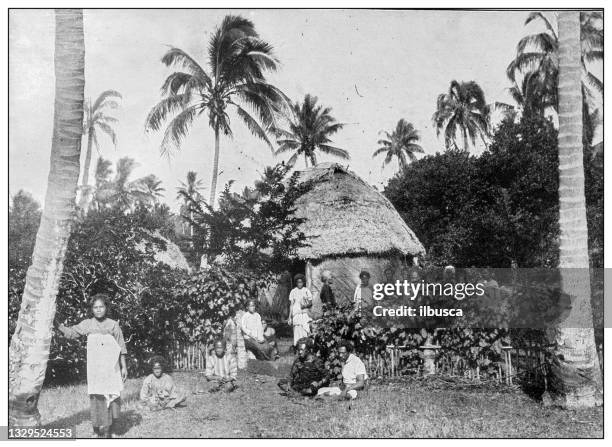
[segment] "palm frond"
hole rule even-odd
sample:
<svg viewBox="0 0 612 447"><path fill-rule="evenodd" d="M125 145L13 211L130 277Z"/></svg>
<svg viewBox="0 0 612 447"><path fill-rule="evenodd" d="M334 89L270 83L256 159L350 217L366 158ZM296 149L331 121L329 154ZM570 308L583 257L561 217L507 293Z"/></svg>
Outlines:
<svg viewBox="0 0 612 447"><path fill-rule="evenodd" d="M540 20L544 23L546 28L557 41L558 38L557 33L550 20L541 12L531 12L525 21L525 26L535 20Z"/></svg>
<svg viewBox="0 0 612 447"><path fill-rule="evenodd" d="M532 53L535 49L545 53L551 53L557 50L557 42L556 38L548 33L544 32L542 33L538 33L531 35L526 36L521 39L517 45L517 53L524 53L526 48L532 48Z"/></svg>
<svg viewBox="0 0 612 447"><path fill-rule="evenodd" d="M346 159L350 159L350 155L349 152L344 149L339 148L323 144L319 144L318 149L327 154L328 154L341 158Z"/></svg>
<svg viewBox="0 0 612 447"><path fill-rule="evenodd" d="M186 52L176 47L173 47L166 52L162 58L162 63L169 67L172 66L179 66L186 69L209 86L213 85L211 79L199 63Z"/></svg>
<svg viewBox="0 0 612 447"><path fill-rule="evenodd" d="M588 71L582 75L585 80L585 83L596 91L599 93L597 94L603 95L603 82L600 80L594 75L590 72Z"/></svg>
<svg viewBox="0 0 612 447"><path fill-rule="evenodd" d="M190 74L182 72L174 72L167 77L162 86L160 90L163 96L173 95L177 94L191 82L192 84L194 83L198 84L198 87L204 88L205 84L195 75Z"/></svg>
<svg viewBox="0 0 612 447"><path fill-rule="evenodd" d="M238 105L234 104L238 115L243 121L252 134L261 139L273 150L273 146L268 137L265 130L259 124L248 112Z"/></svg>
<svg viewBox="0 0 612 447"><path fill-rule="evenodd" d="M294 150L298 149L300 147L300 143L296 141L292 140L282 140L277 142L279 146L275 152L273 153L276 155Z"/></svg>
<svg viewBox="0 0 612 447"><path fill-rule="evenodd" d="M94 112L100 109L104 105L102 104L106 102L110 99L122 99L122 95L118 92L114 90L106 90L100 94L96 100L93 104L91 108ZM118 105L117 101L110 101L110 102ZM115 107L110 106L113 108Z"/></svg>
<svg viewBox="0 0 612 447"><path fill-rule="evenodd" d="M187 135L193 121L201 109L201 105L194 105L185 109L169 122L160 146L160 151L162 155L169 156L172 149L178 149L182 141Z"/></svg>
<svg viewBox="0 0 612 447"><path fill-rule="evenodd" d="M255 29L253 22L240 16L230 15L226 15L221 24L215 31L210 39L208 48L209 64L214 74L215 78L219 78L223 70L223 66L232 56L232 47L236 40L250 36L255 37L259 37Z"/></svg>
<svg viewBox="0 0 612 447"><path fill-rule="evenodd" d="M384 154L389 152L389 148L387 147L383 147L376 149L373 154L372 157L373 158L381 154Z"/></svg>
<svg viewBox="0 0 612 447"><path fill-rule="evenodd" d="M169 115L177 112L183 109L187 106L190 96L183 93L184 94L172 95L164 98L152 108L147 117L145 123L145 130L149 131L150 130L157 131L161 129L162 124Z"/></svg>
<svg viewBox="0 0 612 447"><path fill-rule="evenodd" d="M109 136L112 142L115 147L117 146L117 137L114 129L108 124L104 122L98 122L97 125L103 132Z"/></svg>

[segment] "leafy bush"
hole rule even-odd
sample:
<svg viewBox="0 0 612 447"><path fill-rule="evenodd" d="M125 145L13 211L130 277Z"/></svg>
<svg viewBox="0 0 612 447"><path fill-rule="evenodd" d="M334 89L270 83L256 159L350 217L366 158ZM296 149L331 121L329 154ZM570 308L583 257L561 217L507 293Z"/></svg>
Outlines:
<svg viewBox="0 0 612 447"><path fill-rule="evenodd" d="M191 196L183 191L178 192L187 204L182 216L195 230L193 241L194 247L202 247L202 251L209 259L225 266L234 271L244 269L258 274L277 273L285 271L288 260L294 258L298 248L306 245L305 235L298 229L303 220L294 216L295 200L306 191L307 187L298 184L295 177L288 177L289 167L279 163L274 167L266 168L261 180L257 181L252 189L246 187L242 194L237 194L230 191L232 181L228 183L220 196L218 209L214 209L200 198Z"/></svg>
<svg viewBox="0 0 612 447"><path fill-rule="evenodd" d="M112 298L108 316L119 321L127 343L130 374L146 373L146 359L153 353L166 355L173 339L208 342L220 333L223 323L249 296L255 296L256 284L249 277L235 275L216 269L191 275L184 271L173 269L154 260L155 252L165 249L165 241L152 235L156 229L146 217L137 213L127 215L117 211L107 210L99 212L91 212L85 220L75 225L69 244L57 300L57 320L72 325L90 317L89 298L97 292L108 293ZM68 340L55 333L52 340L47 376L48 381L65 382L85 378L86 347L82 340ZM13 332L25 281L25 268L12 268L9 272L9 331Z"/></svg>

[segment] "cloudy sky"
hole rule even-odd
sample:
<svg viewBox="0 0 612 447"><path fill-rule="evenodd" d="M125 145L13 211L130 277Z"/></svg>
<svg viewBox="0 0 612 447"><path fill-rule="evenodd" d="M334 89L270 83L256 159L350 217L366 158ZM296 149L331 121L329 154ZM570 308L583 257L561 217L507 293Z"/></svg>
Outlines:
<svg viewBox="0 0 612 447"><path fill-rule="evenodd" d="M381 169L382 159L371 159L380 130L392 130L400 117L412 122L421 134L422 145L427 153L442 151L443 145L430 124L437 95L447 89L451 80L476 81L483 88L488 102L499 101L509 102L505 69L514 54L517 41L523 36L537 29L537 25L522 26L528 12L315 10L233 10L253 20L261 36L272 44L281 63L280 71L268 77L292 99L302 99L306 92L318 96L321 103L332 108L334 116L346 125L334 139L334 144L351 152L350 168L379 189L396 170L396 164ZM189 170L196 170L207 186L210 182L214 137L205 117L196 122L180 151L170 160L159 155L160 135L144 133L144 122L148 111L160 98L159 89L169 70L159 61L169 45L184 49L204 64L208 39L228 10L84 10L86 53L86 97L95 98L103 90L114 89L123 93L123 106L118 113L118 145L116 150L107 139L101 138L103 156L115 160L128 155L140 163L133 177L154 173L161 179L166 190L165 201L176 209L176 187ZM9 26L10 137L9 142L10 195L23 188L42 201L45 192L51 142L54 89L53 65L54 19L51 10L11 10ZM240 121L233 119L234 138L221 140L220 185L234 179L236 190L253 183L264 166L277 162L266 145L249 134ZM331 160L321 155L321 161Z"/></svg>

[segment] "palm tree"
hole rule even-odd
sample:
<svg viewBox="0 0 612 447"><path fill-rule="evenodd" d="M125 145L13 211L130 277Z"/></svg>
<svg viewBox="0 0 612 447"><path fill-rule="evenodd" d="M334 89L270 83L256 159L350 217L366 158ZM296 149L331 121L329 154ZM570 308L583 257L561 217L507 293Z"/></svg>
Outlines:
<svg viewBox="0 0 612 447"><path fill-rule="evenodd" d="M468 150L469 139L473 146L478 135L486 146L486 139L489 135L490 127L490 107L486 104L484 92L475 81L461 82L454 80L450 84L448 92L439 95L437 101L437 109L432 118L438 137L443 130L446 148L458 147L456 139L462 135L463 145L463 150Z"/></svg>
<svg viewBox="0 0 612 447"><path fill-rule="evenodd" d="M343 124L337 122L331 115L331 108L317 105L318 98L307 93L302 104L298 102L291 105L291 113L285 117L288 123L287 130L277 127L273 128L279 146L274 155L289 152L295 152L287 164L293 166L299 155L303 155L307 168L309 159L313 166L317 164L316 151L324 153L345 159L350 159L349 151L329 145L331 141L329 137L342 129Z"/></svg>
<svg viewBox="0 0 612 447"><path fill-rule="evenodd" d="M548 389L554 403L567 407L595 406L595 378L600 375L594 340L589 267L587 228L584 182L582 133L581 59L580 40L580 17L577 11L559 11L559 82L558 86L559 102L559 134L558 138L559 154L560 251L559 262L562 290L574 298L569 315L563 325L555 330L555 346Z"/></svg>
<svg viewBox="0 0 612 447"><path fill-rule="evenodd" d="M112 161L99 157L96 163L95 176L95 181L96 189L100 188L106 183L110 181L110 177L113 171L112 168Z"/></svg>
<svg viewBox="0 0 612 447"><path fill-rule="evenodd" d="M140 183L146 196L151 199L150 200L153 204L159 203L159 199L164 196L163 192L166 190L162 186L162 181L153 174L150 174L140 179Z"/></svg>
<svg viewBox="0 0 612 447"><path fill-rule="evenodd" d="M515 58L511 61L506 70L508 78L517 86L519 77L528 77L532 87L525 94L533 93L537 96L547 98L542 107L550 107L557 111L557 93L559 62L559 42L558 33L553 21L545 14L541 12L533 12L528 15L525 25L535 21L541 22L545 26L545 31L522 38L517 45L517 52ZM580 61L582 73L582 94L588 111L594 109L598 101L597 94L601 96L603 92L603 82L596 77L589 69L589 63L603 59L603 28L600 23L604 22L601 12L590 11L580 13L581 35ZM541 114L544 110L534 110Z"/></svg>
<svg viewBox="0 0 612 447"><path fill-rule="evenodd" d="M556 77L548 76L540 72L530 72L523 76L520 86L515 81L515 85L509 88L509 92L516 103L522 110L525 115L535 115L544 116L545 112L550 109L556 109L558 104L557 90L555 85Z"/></svg>
<svg viewBox="0 0 612 447"><path fill-rule="evenodd" d="M172 149L178 148L196 118L207 112L209 126L214 130L215 145L209 205L213 207L216 192L219 162L220 134L232 137L228 111L231 107L252 133L272 147L267 135L267 128L275 122L275 115L281 111L288 100L280 90L266 81L264 72L276 70L278 61L274 56L272 46L260 38L252 22L239 16L227 15L209 40L208 57L208 71L186 52L178 48L172 48L162 57L162 62L168 67L179 67L185 70L172 73L165 81L162 87L162 99L150 112L146 120L145 129L159 131L163 122L172 115L177 115L168 123L160 148L162 154L169 155Z"/></svg>
<svg viewBox="0 0 612 447"><path fill-rule="evenodd" d="M83 125L83 131L87 136L87 148L82 177L81 190L81 196L79 207L86 213L92 195L89 186L89 177L93 145L100 152L100 145L98 139L98 132L105 133L111 140L116 148L117 138L116 133L113 127L118 121L115 117L111 116L107 113L109 109L115 109L119 107L118 99L122 98L121 94L113 90L108 90L101 93L93 104L90 99L86 101L85 108L85 115Z"/></svg>
<svg viewBox="0 0 612 447"><path fill-rule="evenodd" d="M177 199L184 201L180 208L180 215L182 216L185 212L189 211L189 215L190 221L193 221L193 211L190 206L191 201L201 202L202 198L201 191L203 188L201 180L197 178L197 173L194 171L189 171L187 174L186 182L180 182L180 185L177 189ZM189 235L193 238L193 225L187 221Z"/></svg>
<svg viewBox="0 0 612 447"><path fill-rule="evenodd" d="M416 153L424 153L423 148L417 143L420 138L418 133L412 124L401 118L397 124L395 129L391 134L386 131L384 132L386 139L382 139L377 142L381 146L373 153L373 158L381 154L385 154L385 158L383 162L383 168L392 161L393 157L397 159L401 170L404 170L408 165L408 158L411 162L416 160Z"/></svg>
<svg viewBox="0 0 612 447"><path fill-rule="evenodd" d="M107 206L118 209L124 212L132 211L137 204L141 203L145 205L155 202L157 196L161 195L162 188L158 185L162 184L155 176L151 175L131 181L130 180L133 171L137 165L134 159L127 157L117 160L115 177L110 181L103 181L96 192L95 197L96 202L103 206Z"/></svg>
<svg viewBox="0 0 612 447"><path fill-rule="evenodd" d="M51 148L50 165L45 204L32 258L32 263L27 272L22 302L15 331L11 339L9 350L9 420L11 425L18 426L40 425L40 414L37 407L39 395L44 381L49 352L56 306L55 301L63 268L63 263L74 217L76 192L80 170L80 156L83 127L84 79L85 52L82 10L57 9L55 13L55 90L54 127Z"/></svg>
<svg viewBox="0 0 612 447"><path fill-rule="evenodd" d="M180 185L177 189L178 192L177 199L181 199L187 196L196 198L196 200L201 200L201 192L200 192L203 188L202 184L202 180L198 179L196 171L188 171L186 178L187 182L180 182Z"/></svg>

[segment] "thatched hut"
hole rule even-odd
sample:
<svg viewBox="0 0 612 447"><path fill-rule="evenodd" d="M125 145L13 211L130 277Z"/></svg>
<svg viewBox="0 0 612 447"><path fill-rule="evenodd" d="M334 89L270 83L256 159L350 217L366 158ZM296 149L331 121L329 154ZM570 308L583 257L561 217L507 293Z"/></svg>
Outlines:
<svg viewBox="0 0 612 447"><path fill-rule="evenodd" d="M358 275L361 270L367 270L371 275L371 284L378 282L390 282L408 277L408 270L413 264L413 259L426 251L413 232L405 223L388 199L351 171L337 164L326 163L297 173L298 183L308 185L307 191L296 202L296 216L307 219L300 227L308 239L309 246L298 249L298 257L303 261L307 284L315 299L313 314L320 313L321 272L328 270L334 274L334 290L338 301L350 300L359 281Z"/></svg>

